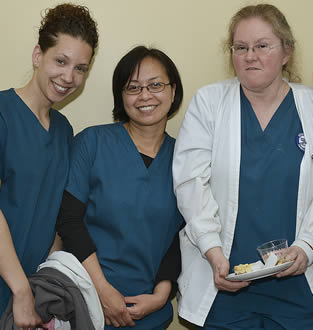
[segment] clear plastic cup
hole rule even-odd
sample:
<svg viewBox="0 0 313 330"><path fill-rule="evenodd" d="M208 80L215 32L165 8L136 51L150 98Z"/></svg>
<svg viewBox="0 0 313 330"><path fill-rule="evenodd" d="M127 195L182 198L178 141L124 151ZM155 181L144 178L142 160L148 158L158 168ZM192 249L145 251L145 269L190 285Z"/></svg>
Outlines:
<svg viewBox="0 0 313 330"><path fill-rule="evenodd" d="M288 243L287 239L277 239L279 240L274 240L264 243L256 248L258 252L262 258L263 262L265 263L270 253L272 252L279 258L280 258L285 255L285 252L288 247Z"/></svg>

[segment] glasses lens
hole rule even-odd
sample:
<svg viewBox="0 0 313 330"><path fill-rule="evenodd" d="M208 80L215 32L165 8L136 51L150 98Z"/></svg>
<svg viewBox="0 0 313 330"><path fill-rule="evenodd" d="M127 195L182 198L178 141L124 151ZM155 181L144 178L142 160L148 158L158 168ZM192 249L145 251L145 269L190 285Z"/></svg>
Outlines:
<svg viewBox="0 0 313 330"><path fill-rule="evenodd" d="M247 53L248 48L246 47L248 46L240 45L236 45L232 46L233 53L237 55L241 55Z"/></svg>
<svg viewBox="0 0 313 330"><path fill-rule="evenodd" d="M124 89L127 94L132 94L130 95L139 94L141 91L141 87L139 85L135 85L131 84L127 86L126 85L125 89Z"/></svg>
<svg viewBox="0 0 313 330"><path fill-rule="evenodd" d="M268 53L270 48L268 44L264 43L260 43L262 44L258 44L254 46L254 51L259 55L263 55Z"/></svg>
<svg viewBox="0 0 313 330"><path fill-rule="evenodd" d="M155 82L153 83L152 83L147 86L150 92L154 93L161 92L164 88L164 83L159 82Z"/></svg>

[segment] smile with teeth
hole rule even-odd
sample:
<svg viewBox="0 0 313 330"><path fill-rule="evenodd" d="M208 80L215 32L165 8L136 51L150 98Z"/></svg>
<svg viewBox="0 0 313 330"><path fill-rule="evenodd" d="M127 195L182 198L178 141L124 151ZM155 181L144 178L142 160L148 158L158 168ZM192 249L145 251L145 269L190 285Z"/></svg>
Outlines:
<svg viewBox="0 0 313 330"><path fill-rule="evenodd" d="M69 87L65 87L61 86L54 82L55 89L59 92L62 93L66 93L69 89Z"/></svg>
<svg viewBox="0 0 313 330"><path fill-rule="evenodd" d="M137 108L141 111L151 111L155 109L156 107L156 105L150 105L148 106L142 106Z"/></svg>

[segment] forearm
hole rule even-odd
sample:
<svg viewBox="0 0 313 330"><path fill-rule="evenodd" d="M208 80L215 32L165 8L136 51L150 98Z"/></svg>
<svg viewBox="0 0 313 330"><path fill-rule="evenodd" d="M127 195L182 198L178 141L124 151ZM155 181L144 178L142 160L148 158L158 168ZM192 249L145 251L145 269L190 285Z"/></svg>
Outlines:
<svg viewBox="0 0 313 330"><path fill-rule="evenodd" d="M56 251L61 251L62 249L62 240L60 236L56 233L55 239L53 244L49 252L49 255Z"/></svg>
<svg viewBox="0 0 313 330"><path fill-rule="evenodd" d="M88 273L92 280L94 284L99 296L105 291L111 287L110 283L107 281L103 273L97 257L96 253L92 253L91 255L82 262L82 264Z"/></svg>
<svg viewBox="0 0 313 330"><path fill-rule="evenodd" d="M15 250L12 239L10 231L5 218L1 210L0 211L0 275L11 289L13 295L20 295L29 294L31 291L28 281L20 263Z"/></svg>
<svg viewBox="0 0 313 330"><path fill-rule="evenodd" d="M167 280L164 280L160 282L155 286L153 293L158 300L160 305L161 306L165 305L165 304L167 301L171 292L172 286L171 281Z"/></svg>

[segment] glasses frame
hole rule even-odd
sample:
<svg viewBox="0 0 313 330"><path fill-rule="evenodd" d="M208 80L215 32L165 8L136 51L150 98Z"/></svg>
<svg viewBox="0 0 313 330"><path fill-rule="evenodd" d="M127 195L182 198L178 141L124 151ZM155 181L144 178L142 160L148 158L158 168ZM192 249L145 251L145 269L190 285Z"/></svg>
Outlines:
<svg viewBox="0 0 313 330"><path fill-rule="evenodd" d="M170 83L156 82L163 86L163 88L162 89L158 91L154 91L150 90L151 86L155 83L151 83L145 86L138 86L138 92L134 93L129 93L129 92L125 86L123 89L123 91L128 95L140 95L142 92L144 88L146 88L148 92L153 93L159 93L163 91L164 91L165 87L169 85L172 85L172 83L168 82ZM130 84L126 85L129 86Z"/></svg>
<svg viewBox="0 0 313 330"><path fill-rule="evenodd" d="M248 54L249 50L251 49L255 54L259 55L261 55L257 53L257 51L255 51L255 47L258 45L250 46L252 47L248 46L246 47L244 52L240 54L236 54L235 47L234 45L230 47L231 50L233 55L238 56L242 56ZM263 55L265 55L269 53L270 51L271 50L280 46L282 46L282 44L280 43L278 44L272 45L268 45L268 51L264 54L260 54Z"/></svg>

